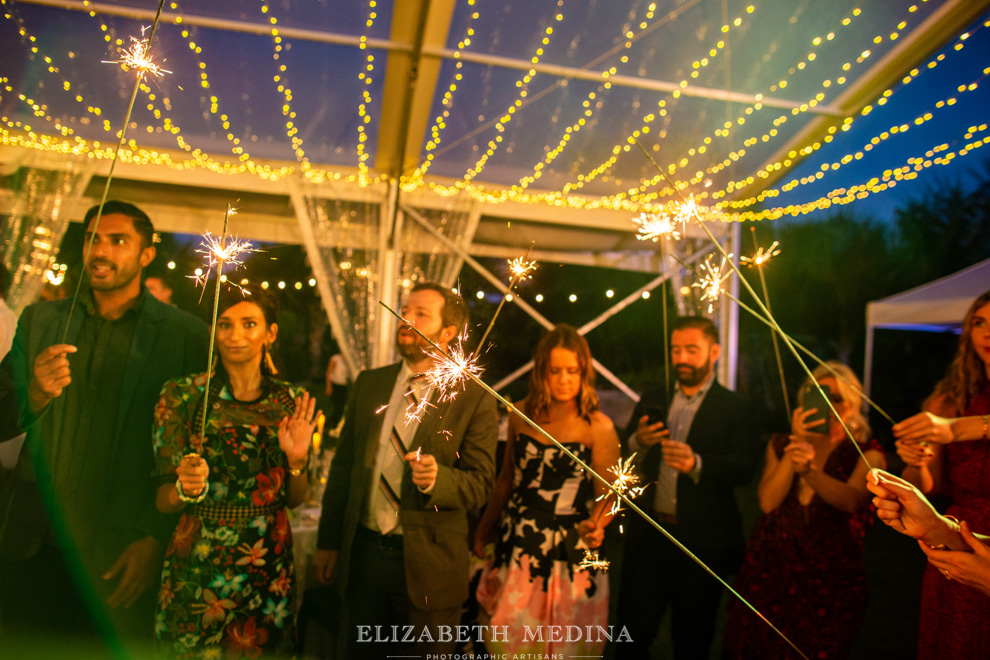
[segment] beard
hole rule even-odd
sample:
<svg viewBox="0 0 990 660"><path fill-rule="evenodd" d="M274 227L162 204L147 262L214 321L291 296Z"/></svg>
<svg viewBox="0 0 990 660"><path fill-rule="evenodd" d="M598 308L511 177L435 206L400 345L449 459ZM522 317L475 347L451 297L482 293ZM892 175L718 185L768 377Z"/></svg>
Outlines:
<svg viewBox="0 0 990 660"><path fill-rule="evenodd" d="M141 269L140 264L126 262L119 264L104 259L92 258L86 269L87 280L93 290L100 291L112 291L125 288L131 284L135 278L140 276ZM93 268L98 265L109 268L110 272L107 276L99 278L93 276Z"/></svg>
<svg viewBox="0 0 990 660"><path fill-rule="evenodd" d="M404 326L400 326L396 335L396 350L400 357L406 361L415 364L429 357L428 351L432 349L428 342L418 335L415 335L415 339L412 343L408 343L399 341L399 333ZM439 342L440 332L430 339L435 342Z"/></svg>
<svg viewBox="0 0 990 660"><path fill-rule="evenodd" d="M682 385L689 387L695 387L703 383L709 375L711 371L711 359L706 359L705 364L699 367L693 367L689 365L678 365L676 368L677 381Z"/></svg>

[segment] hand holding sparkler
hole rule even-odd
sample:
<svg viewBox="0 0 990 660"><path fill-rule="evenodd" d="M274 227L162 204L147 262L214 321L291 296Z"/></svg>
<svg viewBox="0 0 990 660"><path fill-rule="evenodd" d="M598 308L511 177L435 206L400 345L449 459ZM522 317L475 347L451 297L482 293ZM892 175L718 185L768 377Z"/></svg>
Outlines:
<svg viewBox="0 0 990 660"><path fill-rule="evenodd" d="M927 447L928 443L932 442L943 445L964 440L978 440L984 436L984 420L978 416L962 418L947 418L938 416L928 412L921 412L894 425L892 429L894 436L900 442Z"/></svg>
<svg viewBox="0 0 990 660"><path fill-rule="evenodd" d="M906 480L879 469L872 469L867 476L867 489L875 495L873 502L877 509L878 518L898 532L922 541L931 546L943 545L953 549L963 549L964 545L958 535L958 524L938 514L919 489Z"/></svg>
<svg viewBox="0 0 990 660"><path fill-rule="evenodd" d="M176 469L177 481L181 488L182 493L187 497L197 498L206 487L210 470L208 464L199 454L191 453L184 455Z"/></svg>
<svg viewBox="0 0 990 660"><path fill-rule="evenodd" d="M36 357L33 364L32 377L28 385L28 403L32 411L36 413L42 410L52 400L61 395L64 388L68 386L71 381L70 365L66 354L77 352L77 347L67 344L55 344L47 348Z"/></svg>
<svg viewBox="0 0 990 660"><path fill-rule="evenodd" d="M595 520L587 519L579 522L577 528L578 534L587 547L593 550L599 548L604 540L605 528L598 523L597 518Z"/></svg>
<svg viewBox="0 0 990 660"><path fill-rule="evenodd" d="M412 481L422 493L430 493L435 485L438 473L438 464L435 457L430 454L423 454L421 446L416 451L407 453L403 459L409 463L412 474Z"/></svg>
<svg viewBox="0 0 990 660"><path fill-rule="evenodd" d="M314 427L321 412L315 410L316 400L304 391L301 397L295 398L295 407L293 413L284 417L280 422L278 428L278 436L279 446L286 455L290 470L301 470L305 469L309 454Z"/></svg>

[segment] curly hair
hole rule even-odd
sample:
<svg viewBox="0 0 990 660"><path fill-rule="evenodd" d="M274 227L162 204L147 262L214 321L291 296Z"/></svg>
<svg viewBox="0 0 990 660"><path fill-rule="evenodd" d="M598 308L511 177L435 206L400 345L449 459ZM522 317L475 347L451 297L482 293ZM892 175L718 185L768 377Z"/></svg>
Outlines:
<svg viewBox="0 0 990 660"><path fill-rule="evenodd" d="M976 298L969 308L964 319L955 357L949 367L945 376L936 386L933 392L923 404L926 409L938 399L946 397L955 409L955 415L961 415L978 393L987 383L987 368L977 353L972 343L973 318L978 310L990 303L990 289Z"/></svg>
<svg viewBox="0 0 990 660"><path fill-rule="evenodd" d="M590 349L586 340L574 327L566 324L559 324L544 336L539 343L534 354L534 366L531 372L529 392L525 401L524 407L526 414L534 418L547 414L552 396L548 384L551 354L554 348L563 348L574 352L578 359L581 383L578 399L578 411L580 416L590 423L593 413L599 409L599 399L594 386L595 374Z"/></svg>

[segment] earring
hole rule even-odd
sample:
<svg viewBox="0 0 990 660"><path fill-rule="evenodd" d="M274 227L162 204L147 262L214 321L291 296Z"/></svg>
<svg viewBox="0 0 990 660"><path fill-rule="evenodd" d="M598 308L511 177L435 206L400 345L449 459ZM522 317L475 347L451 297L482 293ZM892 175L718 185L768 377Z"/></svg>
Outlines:
<svg viewBox="0 0 990 660"><path fill-rule="evenodd" d="M270 375L277 375L278 373L271 356L270 344L264 344L264 362L268 370Z"/></svg>

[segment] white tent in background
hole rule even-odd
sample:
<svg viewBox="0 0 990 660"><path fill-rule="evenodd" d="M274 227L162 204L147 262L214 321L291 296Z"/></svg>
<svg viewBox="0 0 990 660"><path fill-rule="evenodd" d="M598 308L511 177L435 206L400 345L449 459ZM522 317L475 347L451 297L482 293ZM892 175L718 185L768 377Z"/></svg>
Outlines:
<svg viewBox="0 0 990 660"><path fill-rule="evenodd" d="M868 303L866 313L867 333L864 375L865 390L869 393L871 386L874 333L876 328L944 332L960 327L970 303L979 295L990 289L990 258L952 274L886 298Z"/></svg>

